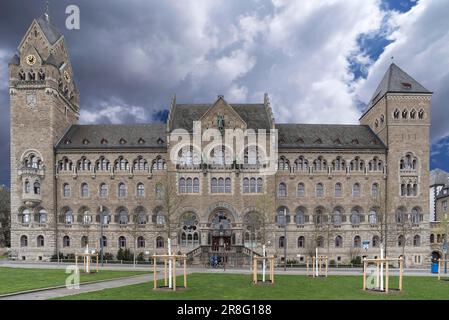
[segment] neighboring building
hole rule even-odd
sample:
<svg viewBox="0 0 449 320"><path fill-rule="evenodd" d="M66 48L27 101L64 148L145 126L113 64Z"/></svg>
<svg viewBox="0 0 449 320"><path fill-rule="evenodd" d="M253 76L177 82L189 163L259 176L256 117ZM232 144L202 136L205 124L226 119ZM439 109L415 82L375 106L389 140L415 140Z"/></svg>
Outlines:
<svg viewBox="0 0 449 320"><path fill-rule="evenodd" d="M101 239L106 252L115 254L120 247L133 247L132 226L138 224L137 251L159 253L166 252L166 236L159 227L164 225L164 204L157 195L165 175L176 178L178 193L185 194L185 200L176 213L178 224L171 234L175 252L182 251L198 263L208 261L210 256L226 254L230 264L246 263L254 250L259 253L262 229L251 222L251 217L260 215L258 204L262 194L275 204L265 234L269 254L275 254L281 260L286 245L289 260L312 253L316 246L332 260L346 262L359 255L378 256L381 237L381 217L386 211L388 224L387 241L388 257L399 257L405 244L407 266L421 266L430 261L429 228L429 138L431 93L396 65L391 64L357 125L283 124L275 123L267 94L262 103L251 104L229 103L221 96L212 104L180 104L172 99L167 124L105 125L79 125L79 94L73 79L73 72L64 38L46 15L33 21L9 65L11 109L11 183L12 249L20 259L45 260L57 252L67 254L81 251L88 243L90 248L99 248ZM176 164L169 158L174 144L168 142L168 136L174 129L185 129L191 134L193 122L200 120L203 133L207 128L278 129L279 159L276 175L261 175L258 154L245 153L242 164L193 165L191 150L182 155L182 163ZM106 213L106 218L100 219L100 210ZM363 249L363 243L369 241L369 249ZM407 222L411 225L407 230L401 227ZM99 238L102 223L104 236ZM284 238L284 220L287 225Z"/></svg>
<svg viewBox="0 0 449 320"><path fill-rule="evenodd" d="M446 186L442 188L436 198L436 221L443 221L448 219L449 217L445 216L449 214L448 206L449 194L449 185L446 185Z"/></svg>
<svg viewBox="0 0 449 320"><path fill-rule="evenodd" d="M438 195L444 186L449 184L449 173L446 172L440 169L435 169L430 172L430 192L429 196L430 206L430 214L429 221L431 222L436 221L436 199Z"/></svg>

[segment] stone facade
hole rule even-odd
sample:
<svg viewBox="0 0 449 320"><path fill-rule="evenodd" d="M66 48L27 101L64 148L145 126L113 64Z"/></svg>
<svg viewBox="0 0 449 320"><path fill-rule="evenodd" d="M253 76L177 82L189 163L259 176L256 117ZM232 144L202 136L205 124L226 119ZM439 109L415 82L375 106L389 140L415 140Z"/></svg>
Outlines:
<svg viewBox="0 0 449 320"><path fill-rule="evenodd" d="M215 254L226 254L238 264L245 262L245 256L261 253L261 242L264 237L268 252L282 261L286 245L287 259L301 260L318 246L320 252L338 263L348 263L357 256L378 256L380 242L385 242L388 256L397 257L405 254L407 266L422 266L430 261L429 224L429 157L430 93L395 65L391 65L358 125L325 125L275 124L268 95L261 104L228 104L221 95L213 104L195 105L177 104L173 98L166 125L77 125L79 110L79 95L72 79L72 71L64 40L46 15L32 23L10 64L11 128L11 209L12 249L19 259L46 260L56 253L68 254L84 250L85 246L99 250L101 233L104 238L104 251L115 255L119 247L127 247L148 254L166 252L168 234L160 218L167 211L166 204L158 194L158 189L169 175L176 183L177 196L183 200L173 214L174 227L170 235L174 251L185 253L195 262L203 261ZM220 122L227 129L278 129L279 158L276 174L263 176L258 168L245 161L241 164L194 165L188 158L179 164L172 161L171 152L175 146L168 136L176 129L186 129L186 135L192 135L193 121L201 121L201 131L220 127ZM265 199L272 204L265 229L251 223L250 214L260 215L260 199Z"/></svg>

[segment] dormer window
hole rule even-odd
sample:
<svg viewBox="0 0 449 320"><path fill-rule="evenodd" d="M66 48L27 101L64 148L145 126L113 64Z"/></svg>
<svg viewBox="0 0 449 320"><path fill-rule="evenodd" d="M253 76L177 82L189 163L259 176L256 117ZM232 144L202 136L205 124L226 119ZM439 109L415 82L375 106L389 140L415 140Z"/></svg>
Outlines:
<svg viewBox="0 0 449 320"><path fill-rule="evenodd" d="M145 140L141 138L139 138L138 143L139 144L144 144L145 142Z"/></svg>
<svg viewBox="0 0 449 320"><path fill-rule="evenodd" d="M316 139L314 143L317 144L322 144L322 142L321 138L317 138L319 139Z"/></svg>
<svg viewBox="0 0 449 320"><path fill-rule="evenodd" d="M303 144L304 144L304 140L300 137L296 140L296 143Z"/></svg>
<svg viewBox="0 0 449 320"><path fill-rule="evenodd" d="M102 146L103 145L108 143L108 141L107 140L103 138L101 141Z"/></svg>
<svg viewBox="0 0 449 320"><path fill-rule="evenodd" d="M85 138L82 142L84 145L87 145L91 142L89 140Z"/></svg>
<svg viewBox="0 0 449 320"><path fill-rule="evenodd" d="M341 145L342 144L340 139L338 138L334 140L333 143L336 144Z"/></svg>
<svg viewBox="0 0 449 320"><path fill-rule="evenodd" d="M73 142L69 139L67 139L64 141L64 145L65 143L67 145L72 143Z"/></svg>
<svg viewBox="0 0 449 320"><path fill-rule="evenodd" d="M123 138L122 137L119 141L119 142L121 145L126 144L126 140Z"/></svg>
<svg viewBox="0 0 449 320"><path fill-rule="evenodd" d="M157 141L158 146L159 145L162 145L164 143L164 139L163 141L160 137Z"/></svg>
<svg viewBox="0 0 449 320"><path fill-rule="evenodd" d="M409 90L413 87L412 86L411 84L406 82L402 82L401 85L403 89Z"/></svg>
<svg viewBox="0 0 449 320"><path fill-rule="evenodd" d="M358 139L353 139L351 143L354 144L359 144L359 143Z"/></svg>

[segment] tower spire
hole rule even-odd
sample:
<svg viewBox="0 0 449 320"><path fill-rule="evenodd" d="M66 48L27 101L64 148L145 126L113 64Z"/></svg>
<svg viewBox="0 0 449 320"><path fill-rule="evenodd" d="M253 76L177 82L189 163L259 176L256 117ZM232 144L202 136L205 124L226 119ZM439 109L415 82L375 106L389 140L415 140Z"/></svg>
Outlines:
<svg viewBox="0 0 449 320"><path fill-rule="evenodd" d="M50 18L49 5L49 1L46 1L46 7L44 15L47 22L50 22Z"/></svg>

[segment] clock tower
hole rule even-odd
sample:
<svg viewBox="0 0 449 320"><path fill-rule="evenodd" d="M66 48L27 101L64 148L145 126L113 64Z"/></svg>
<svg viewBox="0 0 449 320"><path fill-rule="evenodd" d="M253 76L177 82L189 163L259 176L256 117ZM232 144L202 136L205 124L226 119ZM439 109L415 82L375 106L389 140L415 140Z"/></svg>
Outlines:
<svg viewBox="0 0 449 320"><path fill-rule="evenodd" d="M64 38L52 21L47 11L46 13L32 22L9 64L9 82L11 125L11 242L13 248L18 248L16 254L19 259L45 260L55 253L56 244L55 239L57 231L56 225L55 159L54 146L70 125L76 123L79 118L79 94L73 80L73 72Z"/></svg>

